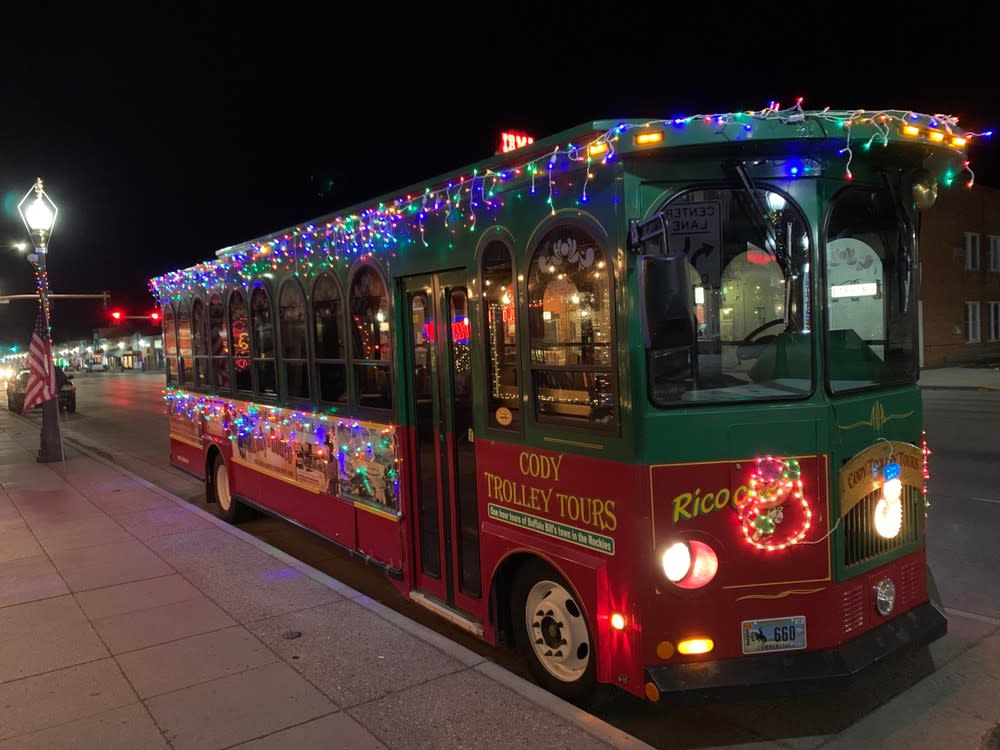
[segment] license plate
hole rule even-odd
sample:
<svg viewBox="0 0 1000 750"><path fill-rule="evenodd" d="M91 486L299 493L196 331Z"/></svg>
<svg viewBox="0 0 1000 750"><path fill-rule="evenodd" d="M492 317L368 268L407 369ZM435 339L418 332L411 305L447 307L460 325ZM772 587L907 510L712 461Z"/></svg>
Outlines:
<svg viewBox="0 0 1000 750"><path fill-rule="evenodd" d="M741 623L742 649L744 654L749 654L798 649L804 649L806 645L806 619L803 615L794 617L744 621Z"/></svg>

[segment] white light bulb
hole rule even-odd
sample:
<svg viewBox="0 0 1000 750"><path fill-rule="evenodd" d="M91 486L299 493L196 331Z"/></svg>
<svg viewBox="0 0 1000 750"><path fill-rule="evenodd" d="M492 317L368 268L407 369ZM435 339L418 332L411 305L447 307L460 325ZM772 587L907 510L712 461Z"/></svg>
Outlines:
<svg viewBox="0 0 1000 750"><path fill-rule="evenodd" d="M38 230L47 231L51 228L54 218L54 214L49 208L41 199L36 197L28 207L25 213L26 220L31 230Z"/></svg>

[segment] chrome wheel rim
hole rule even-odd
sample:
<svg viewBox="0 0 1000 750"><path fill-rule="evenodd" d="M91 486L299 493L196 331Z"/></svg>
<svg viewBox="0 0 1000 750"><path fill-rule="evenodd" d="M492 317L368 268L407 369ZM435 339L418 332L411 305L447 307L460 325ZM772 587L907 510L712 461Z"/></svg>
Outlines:
<svg viewBox="0 0 1000 750"><path fill-rule="evenodd" d="M229 488L228 475L224 462L218 461L215 466L215 470L214 483L217 503L223 512L229 512L232 506L232 500Z"/></svg>
<svg viewBox="0 0 1000 750"><path fill-rule="evenodd" d="M590 638L582 611L572 594L556 581L543 580L535 584L528 593L525 604L525 619L528 636L537 659L549 674L562 682L574 682L582 677L588 666L591 658Z"/></svg>

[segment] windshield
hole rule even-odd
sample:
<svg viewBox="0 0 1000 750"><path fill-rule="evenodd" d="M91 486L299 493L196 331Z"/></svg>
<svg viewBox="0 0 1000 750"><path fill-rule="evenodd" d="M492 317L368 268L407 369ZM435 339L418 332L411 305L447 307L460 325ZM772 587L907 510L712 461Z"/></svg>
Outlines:
<svg viewBox="0 0 1000 750"><path fill-rule="evenodd" d="M640 231L642 264L649 398L656 405L777 399L808 395L813 385L809 288L809 231L801 212L784 196L776 191L737 187L688 191L670 200Z"/></svg>
<svg viewBox="0 0 1000 750"><path fill-rule="evenodd" d="M851 187L838 194L834 201L827 228L825 262L828 308L826 333L829 389L834 393L877 387L913 383L916 376L916 314L914 273L911 235L904 224L888 187L877 188Z"/></svg>

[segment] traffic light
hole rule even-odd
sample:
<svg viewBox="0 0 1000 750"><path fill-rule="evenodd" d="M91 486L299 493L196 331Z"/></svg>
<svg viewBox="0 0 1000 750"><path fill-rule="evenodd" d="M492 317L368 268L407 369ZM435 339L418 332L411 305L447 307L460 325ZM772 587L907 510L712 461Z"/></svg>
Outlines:
<svg viewBox="0 0 1000 750"><path fill-rule="evenodd" d="M123 314L121 310L113 310L111 313L111 317L115 323L120 323L123 318Z"/></svg>
<svg viewBox="0 0 1000 750"><path fill-rule="evenodd" d="M161 318L161 313L157 311L153 311L150 316L151 320L155 322L159 322Z"/></svg>

